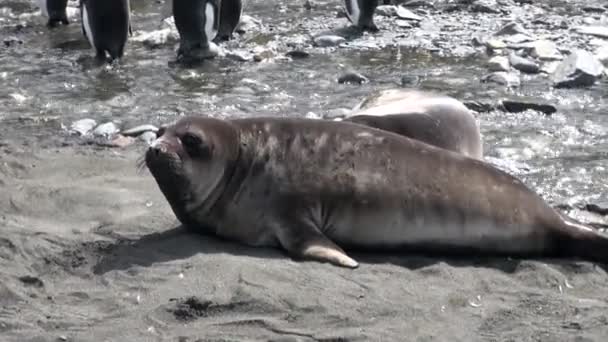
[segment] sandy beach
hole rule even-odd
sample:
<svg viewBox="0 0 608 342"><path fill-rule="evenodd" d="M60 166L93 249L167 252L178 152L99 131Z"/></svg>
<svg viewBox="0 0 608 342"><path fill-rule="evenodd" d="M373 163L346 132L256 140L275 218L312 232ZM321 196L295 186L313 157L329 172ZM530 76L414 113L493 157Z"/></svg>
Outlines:
<svg viewBox="0 0 608 342"><path fill-rule="evenodd" d="M607 272L593 263L570 260L447 259L408 255L352 255L362 263L360 269L350 270L313 262L295 262L278 250L249 248L182 230L148 171L138 172L135 164L146 146L139 144L123 149L104 149L79 146L40 148L3 143L0 156L0 223L4 229L0 241L0 335L3 341L349 341L361 340L392 341L602 341L608 334Z"/></svg>

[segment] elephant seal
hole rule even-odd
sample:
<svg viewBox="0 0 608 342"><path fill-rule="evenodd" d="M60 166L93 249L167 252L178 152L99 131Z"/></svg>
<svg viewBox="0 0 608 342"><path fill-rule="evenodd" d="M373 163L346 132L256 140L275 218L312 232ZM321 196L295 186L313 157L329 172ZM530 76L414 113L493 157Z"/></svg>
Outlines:
<svg viewBox="0 0 608 342"><path fill-rule="evenodd" d="M48 17L47 26L52 28L58 26L60 23L64 25L69 25L69 21L67 15L67 8L68 0L37 0L42 14Z"/></svg>
<svg viewBox="0 0 608 342"><path fill-rule="evenodd" d="M347 17L354 25L363 30L368 30L374 32L379 31L373 20L373 16L376 9L378 5L378 0L345 0L345 8Z"/></svg>
<svg viewBox="0 0 608 342"><path fill-rule="evenodd" d="M608 262L608 238L595 230L562 216L516 178L486 163L389 132L353 123L299 118L264 117L224 120L200 116L187 116L159 130L158 137L145 153L145 163L178 219L187 227L252 246L279 246L295 259L315 260L349 268L356 268L359 264L345 253L349 249L412 251L449 255L454 254L577 257L600 262Z"/></svg>
<svg viewBox="0 0 608 342"><path fill-rule="evenodd" d="M476 119L465 105L454 98L436 93L402 89L388 89L376 93L359 103L343 120L357 123L389 131L415 139L477 159L483 159L483 145L479 126Z"/></svg>
<svg viewBox="0 0 608 342"><path fill-rule="evenodd" d="M131 32L130 17L130 4L129 0L80 0L80 5L83 35L86 37L90 44L96 51L96 58L99 60L105 60L107 53L112 61L123 57L124 50L128 37Z"/></svg>

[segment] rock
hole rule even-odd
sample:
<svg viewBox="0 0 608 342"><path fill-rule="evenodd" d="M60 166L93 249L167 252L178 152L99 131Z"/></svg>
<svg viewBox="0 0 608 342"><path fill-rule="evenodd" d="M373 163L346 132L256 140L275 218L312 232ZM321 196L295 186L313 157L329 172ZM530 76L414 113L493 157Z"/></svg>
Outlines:
<svg viewBox="0 0 608 342"><path fill-rule="evenodd" d="M554 42L547 40L539 40L531 43L530 54L531 56L539 59L545 61L562 60L563 58Z"/></svg>
<svg viewBox="0 0 608 342"><path fill-rule="evenodd" d="M398 27L403 28L413 28L414 26L411 22L411 21L401 19L397 19L396 21L395 19L395 23Z"/></svg>
<svg viewBox="0 0 608 342"><path fill-rule="evenodd" d="M381 6L377 6L375 12L376 14L381 16L392 17L397 15L397 6L391 5L379 5Z"/></svg>
<svg viewBox="0 0 608 342"><path fill-rule="evenodd" d="M553 75L554 87L559 88L585 87L593 85L601 76L604 71L604 67L592 54L585 50L575 50L563 61L558 66Z"/></svg>
<svg viewBox="0 0 608 342"><path fill-rule="evenodd" d="M491 71L508 71L510 68L509 59L506 57L500 56L496 56L491 58L488 62L488 69Z"/></svg>
<svg viewBox="0 0 608 342"><path fill-rule="evenodd" d="M110 141L97 141L98 145L106 147L120 148L124 148L134 143L136 139L132 137L128 137L118 134L115 138Z"/></svg>
<svg viewBox="0 0 608 342"><path fill-rule="evenodd" d="M334 120L339 118L343 118L351 112L352 111L346 108L336 108L331 110L330 110L325 114L323 118L326 119L332 119Z"/></svg>
<svg viewBox="0 0 608 342"><path fill-rule="evenodd" d="M604 66L608 66L608 45L604 45L597 48L594 55Z"/></svg>
<svg viewBox="0 0 608 342"><path fill-rule="evenodd" d="M398 6L396 12L397 17L403 19L417 21L421 21L423 18L420 16L405 8L401 6Z"/></svg>
<svg viewBox="0 0 608 342"><path fill-rule="evenodd" d="M578 33L595 36L603 38L608 38L608 27L602 26L582 26L575 28Z"/></svg>
<svg viewBox="0 0 608 342"><path fill-rule="evenodd" d="M547 115L550 115L556 112L557 110L553 105L545 104L541 104L530 102L515 100L503 100L501 104L502 108L508 112L515 113L522 112L528 110L533 110L541 112Z"/></svg>
<svg viewBox="0 0 608 342"><path fill-rule="evenodd" d="M319 47L330 47L337 46L344 42L345 42L345 38L335 35L320 35L322 36L315 37L313 40L314 44Z"/></svg>
<svg viewBox="0 0 608 342"><path fill-rule="evenodd" d="M481 82L484 83L490 82L499 84L504 85L508 87L516 87L520 86L520 79L518 75L512 73L504 72L494 72L481 78Z"/></svg>
<svg viewBox="0 0 608 342"><path fill-rule="evenodd" d="M490 39L485 42L486 47L493 50L498 50L506 48L507 46L502 40L494 39Z"/></svg>
<svg viewBox="0 0 608 342"><path fill-rule="evenodd" d="M42 280L41 280L37 277L26 275L27 276L22 276L18 278L23 284L40 288L44 287L44 284Z"/></svg>
<svg viewBox="0 0 608 342"><path fill-rule="evenodd" d="M151 131L147 131L142 134L137 138L144 142L148 145L151 145L154 140L156 140L157 136L157 135L155 132Z"/></svg>
<svg viewBox="0 0 608 342"><path fill-rule="evenodd" d="M120 131L118 127L112 122L109 122L98 125L93 131L92 134L97 137L109 137L113 135L118 133Z"/></svg>
<svg viewBox="0 0 608 342"><path fill-rule="evenodd" d="M499 13L501 12L497 9L498 7L496 1L490 0L476 0L471 3L470 9L472 12L487 13Z"/></svg>
<svg viewBox="0 0 608 342"><path fill-rule="evenodd" d="M235 32L242 34L246 33L248 31L255 31L259 29L262 25L261 21L254 18L248 15L242 15L240 20L235 29Z"/></svg>
<svg viewBox="0 0 608 342"><path fill-rule="evenodd" d="M14 36L4 37L3 42L6 48L16 45L20 45L23 44L23 41Z"/></svg>
<svg viewBox="0 0 608 342"><path fill-rule="evenodd" d="M582 7L582 9L584 12L593 13L604 13L606 10L607 9L598 5L586 5Z"/></svg>
<svg viewBox="0 0 608 342"><path fill-rule="evenodd" d="M607 216L608 214L608 205L601 205L590 203L588 203L582 208L590 212L596 213L603 216Z"/></svg>
<svg viewBox="0 0 608 342"><path fill-rule="evenodd" d="M243 62L250 61L254 59L254 55L251 53L247 51L241 50L232 50L226 52L226 57L236 61Z"/></svg>
<svg viewBox="0 0 608 342"><path fill-rule="evenodd" d="M338 82L338 83L343 84L361 84L369 82L369 79L361 74L357 72L349 72L339 77Z"/></svg>
<svg viewBox="0 0 608 342"><path fill-rule="evenodd" d="M260 47L259 49L255 49L258 51L254 51L253 57L252 57L255 62L260 62L267 59L272 59L274 56L274 52L271 50Z"/></svg>
<svg viewBox="0 0 608 342"><path fill-rule="evenodd" d="M403 3L402 6L407 7L424 7L435 8L435 5L429 0L408 0Z"/></svg>
<svg viewBox="0 0 608 342"><path fill-rule="evenodd" d="M401 75L400 84L403 86L412 86L416 85L420 83L420 76L414 75L403 75L402 77Z"/></svg>
<svg viewBox="0 0 608 342"><path fill-rule="evenodd" d="M143 124L145 125L141 125L125 130L120 133L125 136L138 136L146 132L152 132L156 133L159 129L155 126L150 124Z"/></svg>
<svg viewBox="0 0 608 342"><path fill-rule="evenodd" d="M18 103L22 103L26 101L29 98L21 94L16 93L12 93L11 95L10 93L10 97Z"/></svg>
<svg viewBox="0 0 608 342"><path fill-rule="evenodd" d="M500 30L495 33L495 35L507 35L522 34L526 35L528 34L521 24L513 22L510 22L503 26Z"/></svg>
<svg viewBox="0 0 608 342"><path fill-rule="evenodd" d="M495 109L495 107L492 103L477 101L466 101L462 103L469 109L480 113L485 112L489 112Z"/></svg>
<svg viewBox="0 0 608 342"><path fill-rule="evenodd" d="M521 44L521 43L533 41L534 39L527 35L519 33L512 35L505 38L506 43L517 44Z"/></svg>
<svg viewBox="0 0 608 342"><path fill-rule="evenodd" d="M169 43L170 41L173 42L178 41L179 37L177 33L172 31L171 29L166 28L164 29L142 33L132 38L133 42L134 41L142 42L143 45L151 49L158 48Z"/></svg>
<svg viewBox="0 0 608 342"><path fill-rule="evenodd" d="M320 115L315 113L311 111L305 114L305 118L312 119L321 119L321 117Z"/></svg>
<svg viewBox="0 0 608 342"><path fill-rule="evenodd" d="M533 61L527 59L519 56L518 56L513 52L509 54L509 62L513 68L521 71L521 72L534 74L540 72L540 66Z"/></svg>
<svg viewBox="0 0 608 342"><path fill-rule="evenodd" d="M78 121L73 122L71 126L70 127L70 133L76 133L82 136L89 134L97 124L96 120L85 118L87 119L76 120Z"/></svg>
<svg viewBox="0 0 608 342"><path fill-rule="evenodd" d="M307 52L302 50L292 50L288 52L285 55L293 59L299 59L308 58L310 55L311 54Z"/></svg>
<svg viewBox="0 0 608 342"><path fill-rule="evenodd" d="M553 74L559 65L560 63L557 61L551 61L543 64L540 71L542 73L549 74Z"/></svg>

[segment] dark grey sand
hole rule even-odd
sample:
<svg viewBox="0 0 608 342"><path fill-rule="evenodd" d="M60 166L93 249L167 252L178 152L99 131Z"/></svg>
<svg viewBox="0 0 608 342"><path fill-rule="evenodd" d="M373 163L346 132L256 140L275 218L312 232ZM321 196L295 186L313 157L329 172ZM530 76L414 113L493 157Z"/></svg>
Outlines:
<svg viewBox="0 0 608 342"><path fill-rule="evenodd" d="M354 340L397 341L603 341L608 334L607 273L601 267L581 261L519 260L474 258L456 260L410 256L353 254L361 263L360 269L350 270L313 262L295 262L276 250L247 248L208 237L183 232L148 171L138 173L135 164L143 148L140 144L124 150L96 150L90 147L71 147L39 149L5 143L0 150L0 341L350 341Z"/></svg>

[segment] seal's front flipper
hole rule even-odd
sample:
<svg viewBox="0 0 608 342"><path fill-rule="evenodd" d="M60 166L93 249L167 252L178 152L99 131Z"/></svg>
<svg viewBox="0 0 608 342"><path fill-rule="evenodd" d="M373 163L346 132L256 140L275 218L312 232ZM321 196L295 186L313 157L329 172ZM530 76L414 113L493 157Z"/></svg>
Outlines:
<svg viewBox="0 0 608 342"><path fill-rule="evenodd" d="M278 239L283 247L289 254L292 258L296 259L300 258L314 260L321 262L328 262L337 266L352 268L357 268L358 264L355 260L349 257L344 251L315 228L304 225L302 225L296 230L292 228L281 227L276 230Z"/></svg>

